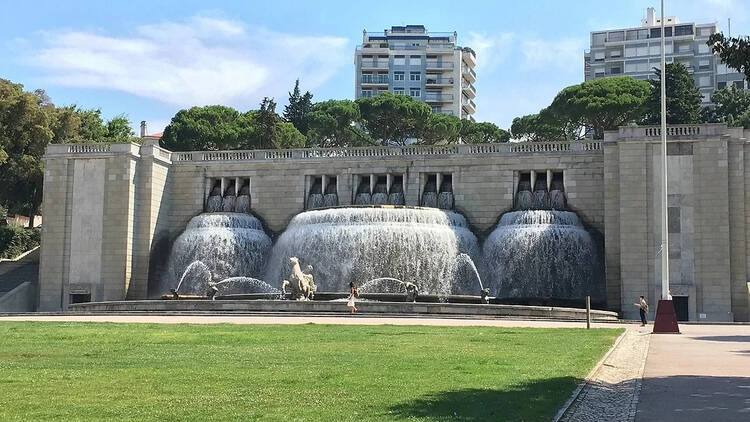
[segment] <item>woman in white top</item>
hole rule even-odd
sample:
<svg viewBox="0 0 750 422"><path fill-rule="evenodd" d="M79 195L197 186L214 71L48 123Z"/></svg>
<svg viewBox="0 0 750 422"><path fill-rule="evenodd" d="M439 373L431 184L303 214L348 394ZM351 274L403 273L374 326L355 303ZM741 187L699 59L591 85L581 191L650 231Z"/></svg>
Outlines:
<svg viewBox="0 0 750 422"><path fill-rule="evenodd" d="M356 286L354 282L350 282L350 294L348 298L347 305L349 307L351 314L352 314L356 313L357 309L355 305L355 298L359 296L359 294Z"/></svg>

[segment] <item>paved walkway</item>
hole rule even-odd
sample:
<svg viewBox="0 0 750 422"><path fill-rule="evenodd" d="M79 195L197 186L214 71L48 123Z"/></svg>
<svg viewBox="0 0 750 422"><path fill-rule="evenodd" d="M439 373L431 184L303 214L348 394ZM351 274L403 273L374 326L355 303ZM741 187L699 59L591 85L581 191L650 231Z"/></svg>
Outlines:
<svg viewBox="0 0 750 422"><path fill-rule="evenodd" d="M603 359L600 365L593 370L580 392L560 417L559 422L597 422L601 421L618 422L630 422L635 417L646 356L649 346L650 330L636 326L628 329L615 346Z"/></svg>
<svg viewBox="0 0 750 422"><path fill-rule="evenodd" d="M649 349L636 418L637 422L657 421L661 422L678 421L700 422L705 421L719 422L750 421L750 325L692 325L682 324L680 335L652 335Z"/></svg>

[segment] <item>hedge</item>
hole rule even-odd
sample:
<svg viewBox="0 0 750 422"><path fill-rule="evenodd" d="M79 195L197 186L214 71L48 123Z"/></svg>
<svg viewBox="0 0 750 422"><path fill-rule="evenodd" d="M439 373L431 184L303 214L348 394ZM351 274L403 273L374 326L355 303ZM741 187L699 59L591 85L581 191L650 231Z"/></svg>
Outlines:
<svg viewBox="0 0 750 422"><path fill-rule="evenodd" d="M35 247L40 245L40 230L35 228L27 228L16 225L0 226L0 258L7 259L14 258L27 251Z"/></svg>

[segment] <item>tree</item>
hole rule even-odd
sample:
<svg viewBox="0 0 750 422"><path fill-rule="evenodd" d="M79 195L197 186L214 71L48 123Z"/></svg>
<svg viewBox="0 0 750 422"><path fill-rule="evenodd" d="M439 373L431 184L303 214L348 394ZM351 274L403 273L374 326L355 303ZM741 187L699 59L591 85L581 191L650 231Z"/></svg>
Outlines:
<svg viewBox="0 0 750 422"><path fill-rule="evenodd" d="M431 109L427 104L417 101L407 95L395 95L387 92L370 98L361 98L356 100L366 129L372 138L377 139L383 145L404 145L407 139L416 137L420 129L425 127L425 122L431 114Z"/></svg>
<svg viewBox="0 0 750 422"><path fill-rule="evenodd" d="M700 123L704 120L701 105L702 95L696 86L693 78L682 63L675 62L666 64L667 124L679 124ZM661 120L661 93L660 89L661 69L654 68L657 79L648 80L651 85L651 93L645 105L645 115L642 123L649 124L658 124Z"/></svg>
<svg viewBox="0 0 750 422"><path fill-rule="evenodd" d="M127 117L123 114L116 116L109 120L106 125L106 133L104 138L107 142L118 143L124 143L138 141L133 130L132 131L131 123Z"/></svg>
<svg viewBox="0 0 750 422"><path fill-rule="evenodd" d="M371 145L376 143L365 131L360 128L361 116L358 104L349 100L330 100L315 104L312 111L309 115L309 130L307 135L308 147L345 147L367 145Z"/></svg>
<svg viewBox="0 0 750 422"><path fill-rule="evenodd" d="M519 117L513 119L511 129L512 138L526 141L558 141L568 139L565 131L563 127L540 113L538 114L532 114Z"/></svg>
<svg viewBox="0 0 750 422"><path fill-rule="evenodd" d="M178 111L164 131L161 141L161 146L173 151L210 150L216 150L237 149L241 145L245 147L257 147L253 145L244 145L247 141L256 139L254 120L254 113L241 113L230 107L215 105L212 106L196 107Z"/></svg>
<svg viewBox="0 0 750 422"><path fill-rule="evenodd" d="M277 137L274 141L274 147L279 149L294 148L305 148L306 138L291 122L285 122L281 121L277 123L278 126Z"/></svg>
<svg viewBox="0 0 750 422"><path fill-rule="evenodd" d="M420 134L421 142L427 144L452 143L458 142L461 128L462 126L461 119L452 115L435 113L431 113L426 120Z"/></svg>
<svg viewBox="0 0 750 422"><path fill-rule="evenodd" d="M299 84L299 79L297 79L293 91L289 93L289 104L285 106L283 115L285 120L292 123L302 134L307 135L309 126L308 115L313 110L313 105L312 101L313 95L308 91L303 94L300 93Z"/></svg>
<svg viewBox="0 0 750 422"><path fill-rule="evenodd" d="M44 91L38 90L32 93L23 91L23 86L0 78L0 147L2 151L0 159L0 202L11 214L23 214L29 216L32 223L41 206L43 173L41 158L48 143L53 139L54 133L52 129L54 118L53 107Z"/></svg>
<svg viewBox="0 0 750 422"><path fill-rule="evenodd" d="M510 138L510 133L505 130L500 128L494 124L489 122L473 122L467 119L463 119L461 122L460 134L461 140L465 143L475 144L478 143L495 143L508 142Z"/></svg>
<svg viewBox="0 0 750 422"><path fill-rule="evenodd" d="M728 67L732 68L745 75L745 79L750 80L750 37L736 37L729 38L725 36L720 32L711 35L706 43L712 48L713 53L717 54Z"/></svg>
<svg viewBox="0 0 750 422"><path fill-rule="evenodd" d="M274 141L278 138L279 128L277 124L280 120L279 116L275 113L276 103L272 98L264 97L260 105L260 109L256 116L256 122L260 139L259 148L266 149L274 148Z"/></svg>
<svg viewBox="0 0 750 422"><path fill-rule="evenodd" d="M561 124L570 126L566 131L569 138L582 127L587 127L592 130L594 139L603 139L605 130L613 130L620 126L632 121L638 120L642 115L645 103L651 93L650 85L644 81L638 81L631 77L624 76L591 80L580 84L567 87L557 94L551 105L546 110L548 120L556 120Z"/></svg>
<svg viewBox="0 0 750 422"><path fill-rule="evenodd" d="M750 91L742 90L733 86L730 88L725 88L714 91L711 97L712 102L716 105L713 111L713 118L717 121L722 122L726 122L731 125L739 125L739 121L742 116L750 111Z"/></svg>

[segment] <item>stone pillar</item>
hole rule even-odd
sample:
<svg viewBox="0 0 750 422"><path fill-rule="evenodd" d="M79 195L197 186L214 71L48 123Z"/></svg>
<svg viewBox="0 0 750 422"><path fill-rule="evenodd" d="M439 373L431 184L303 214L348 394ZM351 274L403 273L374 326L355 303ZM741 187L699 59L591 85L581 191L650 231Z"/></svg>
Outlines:
<svg viewBox="0 0 750 422"><path fill-rule="evenodd" d="M617 143L612 140L605 140L604 147L604 225L606 229L604 233L605 251L605 268L606 302L608 308L620 313L625 305L622 301L621 293L620 240L620 208L619 151Z"/></svg>
<svg viewBox="0 0 750 422"><path fill-rule="evenodd" d="M127 299L144 299L148 297L148 286L149 280L156 282L159 277L162 263L166 261L169 238L168 223L169 207L167 179L171 164L170 153L158 146L158 141L149 140L140 147L141 158L138 164L138 170L136 198L136 223L133 270L133 281L127 293ZM156 255L156 259L152 263L151 255Z"/></svg>
<svg viewBox="0 0 750 422"><path fill-rule="evenodd" d="M43 225L40 277L40 311L66 310L72 295L90 295L90 301L124 300L131 281L135 199L136 164L139 158L137 144L49 145L44 158L45 168L43 215L47 220Z"/></svg>

